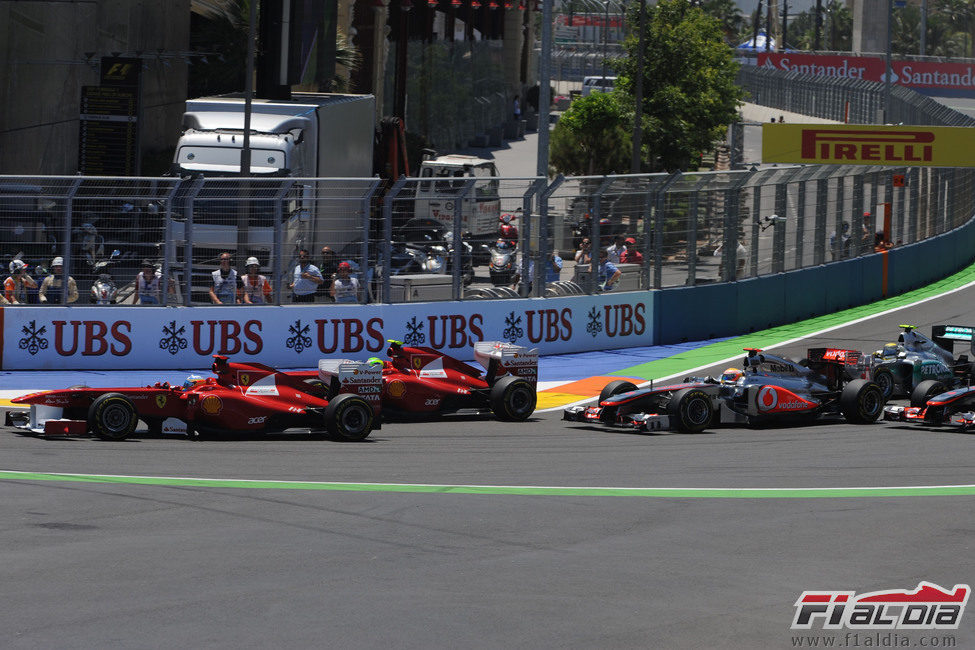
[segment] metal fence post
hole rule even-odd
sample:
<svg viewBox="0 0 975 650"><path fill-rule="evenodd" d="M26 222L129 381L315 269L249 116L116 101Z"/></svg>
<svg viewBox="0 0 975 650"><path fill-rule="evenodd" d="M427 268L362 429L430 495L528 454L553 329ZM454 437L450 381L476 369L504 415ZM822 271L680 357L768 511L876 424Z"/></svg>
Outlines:
<svg viewBox="0 0 975 650"><path fill-rule="evenodd" d="M798 269L805 267L804 254L804 242L805 228L806 206L806 181L800 181L797 185L796 236L795 247L796 263L795 268Z"/></svg>
<svg viewBox="0 0 975 650"><path fill-rule="evenodd" d="M463 221L463 210L464 202L468 194L474 187L477 179L471 179L466 181L455 201L456 208L452 226L452 250L451 254L452 262L452 300L461 300L462 284L461 278L462 270L462 257L461 252L462 240L461 233Z"/></svg>
<svg viewBox="0 0 975 650"><path fill-rule="evenodd" d="M175 263L175 253L176 247L172 242L172 220L173 200L183 181L178 179L171 187L168 194L165 198L164 225L164 241L162 253L162 258L161 271L162 275L161 282L161 300L162 304L168 304L168 300L170 288L171 260Z"/></svg>
<svg viewBox="0 0 975 650"><path fill-rule="evenodd" d="M773 272L782 272L784 269L785 261L784 257L785 251L785 222L788 210L787 205L788 179L782 179L786 181L777 183L775 187L774 206L774 213L782 219L782 228L781 230L782 242L781 256L776 246L775 237L779 234L779 230L778 226L780 222L776 222L775 228L773 230ZM774 269L777 263L781 266L778 270Z"/></svg>
<svg viewBox="0 0 975 650"><path fill-rule="evenodd" d="M907 243L913 243L918 241L919 225L920 168L909 168L905 176L909 195L910 209L908 225Z"/></svg>
<svg viewBox="0 0 975 650"><path fill-rule="evenodd" d="M543 177L533 182L523 197L523 221L531 216L531 200L534 194L541 192L539 196L539 251L547 253L550 234L548 214L548 200L551 196L564 181L565 177L559 174L546 189L546 181ZM544 275L541 261L535 265L535 272L532 279L535 296L544 296ZM540 261L548 258L539 256ZM527 248L523 244L523 252Z"/></svg>
<svg viewBox="0 0 975 650"><path fill-rule="evenodd" d="M654 263L653 282L653 289L662 289L663 246L664 228L664 216L666 209L666 198L669 188L683 175L681 171L676 171L665 180L657 190L655 199L655 208L653 216L654 221L653 252Z"/></svg>
<svg viewBox="0 0 975 650"><path fill-rule="evenodd" d="M361 226L363 235L363 239L360 251L362 269L361 276L363 296L366 303L371 301L372 278L369 271L375 268L375 264L370 265L369 246L369 238L371 229L372 201L382 183L382 179L375 178L360 201L360 209L362 216Z"/></svg>
<svg viewBox="0 0 975 650"><path fill-rule="evenodd" d="M863 252L862 248L864 229L863 217L864 181L863 174L857 174L853 176L853 210L851 232L851 257L859 257Z"/></svg>
<svg viewBox="0 0 975 650"><path fill-rule="evenodd" d="M201 176L192 179L189 192L186 198L186 218L184 251L185 259L184 263L185 269L185 292L184 304L189 306L193 304L192 297L192 266L194 207L196 197L202 189L205 179Z"/></svg>
<svg viewBox="0 0 975 650"><path fill-rule="evenodd" d="M826 234L827 226L828 178L821 178L816 180L816 194L814 222L814 236L813 265L825 264L825 257L827 238Z"/></svg>
<svg viewBox="0 0 975 650"><path fill-rule="evenodd" d="M593 195L593 212L591 220L591 239L592 243L591 248L593 252L590 264L590 277L586 289L586 293L590 294L594 292L596 287L599 274L599 258L602 250L600 221L602 217L602 194L613 182L612 178L605 177Z"/></svg>
<svg viewBox="0 0 975 650"><path fill-rule="evenodd" d="M65 207L65 215L64 236L63 253L64 263L62 267L62 277L61 304L66 306L68 295L68 285L67 278L70 277L72 261L71 250L71 236L73 216L73 204L74 198L83 181L83 178L74 178L66 196Z"/></svg>
<svg viewBox="0 0 975 650"><path fill-rule="evenodd" d="M384 198L383 211L383 228L384 240L382 244L382 258L381 262L382 274L382 289L381 302L386 303L391 303L391 257L392 235L392 204L407 182L406 176L401 176L394 184Z"/></svg>
<svg viewBox="0 0 975 650"><path fill-rule="evenodd" d="M273 271L277 286L274 289L275 296L274 305L281 306L283 290L285 284L282 277L283 233L283 202L286 195L294 185L295 179L284 181L274 197L273 210L274 217L273 248L274 266Z"/></svg>

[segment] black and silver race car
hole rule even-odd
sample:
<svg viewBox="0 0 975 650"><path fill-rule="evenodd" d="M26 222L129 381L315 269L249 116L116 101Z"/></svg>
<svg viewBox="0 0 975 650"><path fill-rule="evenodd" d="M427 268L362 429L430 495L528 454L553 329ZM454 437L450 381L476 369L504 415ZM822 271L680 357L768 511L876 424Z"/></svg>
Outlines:
<svg viewBox="0 0 975 650"><path fill-rule="evenodd" d="M970 386L933 394L923 403L910 406L885 406L883 415L884 420L910 423L932 427L945 426L955 426L966 432L975 425L975 387ZM920 383L918 387L930 391L936 391L938 382L930 380Z"/></svg>
<svg viewBox="0 0 975 650"><path fill-rule="evenodd" d="M953 346L956 341L968 343L970 351L975 355L975 327L954 325L933 326L931 338L924 336L913 325L900 325L903 331L899 335L896 343L889 343L872 355L873 369L871 377L882 389L887 399L893 396L909 396L913 406L921 406L936 388L939 392L964 385L971 381L973 374L973 365L967 354L953 355ZM926 385L926 391L918 391L921 384L930 381L939 382L938 386Z"/></svg>
<svg viewBox="0 0 975 650"><path fill-rule="evenodd" d="M639 388L627 380L611 381L602 391L596 406L575 406L564 409L563 420L630 428L640 431L674 431L694 433L722 424L789 424L806 422L822 417L843 417L852 423L871 423L881 416L885 401L881 388L869 378L869 360L858 351L827 348L809 349L806 358L800 362L747 347L743 371L733 368L726 370L721 377L687 378L680 384Z"/></svg>

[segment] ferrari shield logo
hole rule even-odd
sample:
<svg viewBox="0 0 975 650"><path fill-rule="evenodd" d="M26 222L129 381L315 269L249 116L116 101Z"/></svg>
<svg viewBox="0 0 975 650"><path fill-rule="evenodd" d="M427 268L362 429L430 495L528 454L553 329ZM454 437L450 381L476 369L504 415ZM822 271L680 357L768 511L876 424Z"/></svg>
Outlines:
<svg viewBox="0 0 975 650"><path fill-rule="evenodd" d="M250 385L250 377L248 373L239 373L239 385L246 386Z"/></svg>
<svg viewBox="0 0 975 650"><path fill-rule="evenodd" d="M412 359L412 364L415 369L419 369L422 368L423 364L423 360L422 358L418 356L414 356Z"/></svg>
<svg viewBox="0 0 975 650"><path fill-rule="evenodd" d="M161 409L164 408L167 402L167 396L164 394L156 394L155 400L157 407Z"/></svg>

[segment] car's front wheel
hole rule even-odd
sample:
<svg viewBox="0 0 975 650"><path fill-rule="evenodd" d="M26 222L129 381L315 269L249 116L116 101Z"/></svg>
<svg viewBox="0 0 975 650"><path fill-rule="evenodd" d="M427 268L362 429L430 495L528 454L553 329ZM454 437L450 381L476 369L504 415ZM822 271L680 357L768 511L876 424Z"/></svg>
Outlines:
<svg viewBox="0 0 975 650"><path fill-rule="evenodd" d="M668 411L672 424L678 431L686 433L698 433L705 430L711 423L714 415L710 396L704 391L698 388L686 388L675 392L668 404Z"/></svg>
<svg viewBox="0 0 975 650"><path fill-rule="evenodd" d="M95 435L103 440L118 441L123 440L133 433L138 423L138 415L135 407L129 398L119 393L107 393L95 399L89 408L87 418L90 431Z"/></svg>
<svg viewBox="0 0 975 650"><path fill-rule="evenodd" d="M948 390L944 383L936 380L924 380L917 385L913 390L910 397L911 407L924 407L929 399Z"/></svg>

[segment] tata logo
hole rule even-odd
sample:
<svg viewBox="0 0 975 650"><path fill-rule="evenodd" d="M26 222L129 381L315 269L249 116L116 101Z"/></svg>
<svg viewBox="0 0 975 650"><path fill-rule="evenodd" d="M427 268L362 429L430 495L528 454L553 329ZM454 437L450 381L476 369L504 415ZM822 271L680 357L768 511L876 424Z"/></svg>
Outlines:
<svg viewBox="0 0 975 650"><path fill-rule="evenodd" d="M801 157L806 160L848 161L852 164L865 162L876 163L931 162L935 137L934 132L927 130L864 130L804 128L802 132Z"/></svg>

